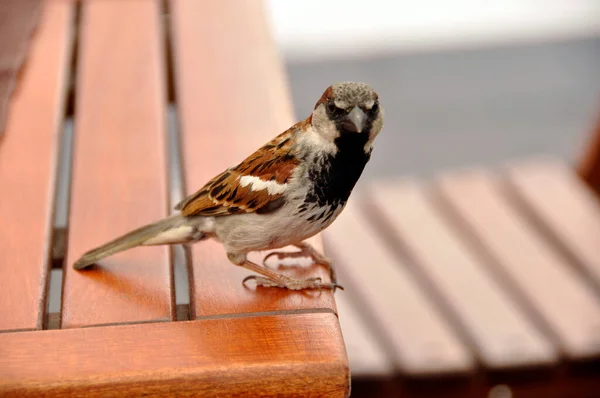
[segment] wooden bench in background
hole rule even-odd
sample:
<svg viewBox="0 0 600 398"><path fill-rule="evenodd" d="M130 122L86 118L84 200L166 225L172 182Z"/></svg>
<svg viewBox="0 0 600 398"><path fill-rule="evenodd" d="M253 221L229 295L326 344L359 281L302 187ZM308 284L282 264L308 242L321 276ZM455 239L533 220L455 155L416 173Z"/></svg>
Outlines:
<svg viewBox="0 0 600 398"><path fill-rule="evenodd" d="M446 171L432 180L406 178L377 182L356 192L341 217L323 235L327 254L334 259L346 291L313 294L242 288L240 281L247 273L229 264L220 246L212 241L196 245L187 256L190 283L189 306L175 305L174 253L166 248L138 248L105 260L98 268L84 274L72 270L71 264L83 251L128 229L166 215L184 192L188 193L293 122L287 83L258 2L177 0L88 0L78 3L67 0L46 0L24 72L11 105L7 127L0 151L0 396L161 394L343 396L349 393L348 361L351 374L352 396L463 397L598 397L600 390L600 205L592 190L600 190L600 126L579 170L551 157L537 157L503 165ZM54 207L67 205L56 198L57 163L69 154L62 139L64 122L74 119L73 161L64 260L60 254L61 231L53 229ZM48 314L46 301L52 256L63 269L61 312ZM178 133L168 129L167 107L176 109ZM182 176L168 173L168 162L181 163ZM312 267L304 272L324 275L324 269Z"/></svg>
<svg viewBox="0 0 600 398"><path fill-rule="evenodd" d="M474 166L458 170L443 171L428 181L410 177L378 181L356 193L343 214L323 235L327 252L337 265L341 282L351 294L336 295L336 299L352 372L352 396L379 397L398 396L457 397L600 397L600 198L596 195L600 190L600 125L599 121L578 167L572 167L561 160L548 156L536 156L493 167Z"/></svg>

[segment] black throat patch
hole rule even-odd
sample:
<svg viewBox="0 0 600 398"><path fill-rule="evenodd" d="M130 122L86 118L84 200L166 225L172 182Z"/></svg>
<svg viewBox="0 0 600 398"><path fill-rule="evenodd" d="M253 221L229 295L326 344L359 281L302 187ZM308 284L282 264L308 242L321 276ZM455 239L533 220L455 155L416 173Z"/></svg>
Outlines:
<svg viewBox="0 0 600 398"><path fill-rule="evenodd" d="M304 208L308 204L317 204L321 207L328 207L333 208L345 204L370 158L370 153L365 153L364 147L368 140L368 132L363 133L351 133L343 134L334 141L339 151L334 155L326 155L322 158L317 160L317 164L309 169L309 178L314 183L312 188L306 195Z"/></svg>

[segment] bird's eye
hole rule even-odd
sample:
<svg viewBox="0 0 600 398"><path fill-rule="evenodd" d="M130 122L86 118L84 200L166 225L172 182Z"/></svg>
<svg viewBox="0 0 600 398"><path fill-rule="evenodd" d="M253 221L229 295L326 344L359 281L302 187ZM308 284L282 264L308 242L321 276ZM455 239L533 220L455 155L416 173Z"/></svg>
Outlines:
<svg viewBox="0 0 600 398"><path fill-rule="evenodd" d="M371 106L370 112L375 113L376 113L379 107L379 103L377 102L375 102L372 107Z"/></svg>
<svg viewBox="0 0 600 398"><path fill-rule="evenodd" d="M336 107L333 101L329 101L326 106L329 113L331 113L335 112L336 108Z"/></svg>

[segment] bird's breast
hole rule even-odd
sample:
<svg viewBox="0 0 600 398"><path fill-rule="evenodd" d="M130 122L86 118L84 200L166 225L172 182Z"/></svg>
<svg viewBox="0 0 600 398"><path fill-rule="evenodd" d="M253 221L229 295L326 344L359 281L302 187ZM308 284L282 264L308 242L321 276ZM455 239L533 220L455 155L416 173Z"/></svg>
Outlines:
<svg viewBox="0 0 600 398"><path fill-rule="evenodd" d="M305 199L306 208L316 205L324 209L334 209L345 204L370 158L370 153L366 153L364 149L368 136L360 134L353 134L340 137L335 141L339 151L333 154L325 153L316 156L314 161L307 168L306 173L309 187Z"/></svg>

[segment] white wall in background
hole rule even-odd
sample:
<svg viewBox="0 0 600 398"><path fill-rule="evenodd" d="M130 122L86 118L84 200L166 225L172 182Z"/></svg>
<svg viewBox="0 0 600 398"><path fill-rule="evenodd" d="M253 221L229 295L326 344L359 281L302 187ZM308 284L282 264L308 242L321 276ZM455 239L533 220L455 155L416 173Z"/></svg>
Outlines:
<svg viewBox="0 0 600 398"><path fill-rule="evenodd" d="M461 46L564 38L600 34L600 0L380 0L265 0L275 37L284 55L288 60L297 61L354 56L365 56L393 51L414 51Z"/></svg>

